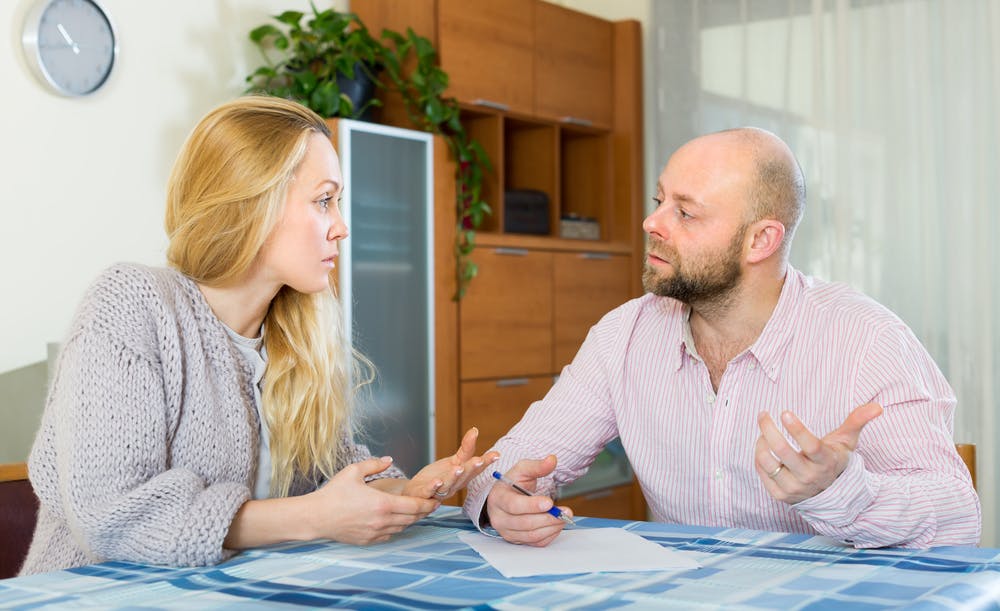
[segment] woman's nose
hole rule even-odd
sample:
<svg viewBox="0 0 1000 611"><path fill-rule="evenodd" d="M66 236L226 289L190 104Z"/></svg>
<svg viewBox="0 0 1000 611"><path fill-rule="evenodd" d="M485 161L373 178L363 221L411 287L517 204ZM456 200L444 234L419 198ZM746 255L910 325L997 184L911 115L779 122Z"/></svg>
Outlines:
<svg viewBox="0 0 1000 611"><path fill-rule="evenodd" d="M331 225L328 234L328 240L332 241L337 240L345 239L349 234L348 228L342 216L338 214Z"/></svg>

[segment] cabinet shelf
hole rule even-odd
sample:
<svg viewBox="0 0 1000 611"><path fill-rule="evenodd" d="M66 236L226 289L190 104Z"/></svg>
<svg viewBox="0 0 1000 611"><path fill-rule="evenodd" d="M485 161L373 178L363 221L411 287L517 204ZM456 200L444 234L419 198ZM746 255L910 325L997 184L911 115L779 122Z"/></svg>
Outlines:
<svg viewBox="0 0 1000 611"><path fill-rule="evenodd" d="M614 213L612 202L613 168L610 129L543 119L468 103L462 103L462 120L471 136L480 142L493 164L492 170L484 179L482 195L493 212L479 228L480 235L495 234L538 238L559 239L561 219L565 214L592 220L600 227L600 240L570 240L577 242L593 242L628 241L629 237L613 227ZM506 224L504 193L511 190L541 191L548 197L548 233L540 235L512 233Z"/></svg>
<svg viewBox="0 0 1000 611"><path fill-rule="evenodd" d="M498 247L521 248L536 250L567 251L580 252L597 252L617 254L630 254L633 246L627 242L612 242L592 240L557 238L519 234L505 234L485 232L479 232L476 237L476 244L478 248L487 247Z"/></svg>

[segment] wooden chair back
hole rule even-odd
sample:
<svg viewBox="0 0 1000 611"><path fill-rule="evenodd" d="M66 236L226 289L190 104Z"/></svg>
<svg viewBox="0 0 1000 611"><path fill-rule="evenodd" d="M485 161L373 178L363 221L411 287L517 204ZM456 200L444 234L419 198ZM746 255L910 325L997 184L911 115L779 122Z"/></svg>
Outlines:
<svg viewBox="0 0 1000 611"><path fill-rule="evenodd" d="M956 449L969 470L974 488L978 489L977 484L976 457L976 448L975 444L956 444Z"/></svg>
<svg viewBox="0 0 1000 611"><path fill-rule="evenodd" d="M0 539L3 543L0 547L0 579L16 576L26 556L34 533L39 503L28 479L26 463L12 463L0 465Z"/></svg>

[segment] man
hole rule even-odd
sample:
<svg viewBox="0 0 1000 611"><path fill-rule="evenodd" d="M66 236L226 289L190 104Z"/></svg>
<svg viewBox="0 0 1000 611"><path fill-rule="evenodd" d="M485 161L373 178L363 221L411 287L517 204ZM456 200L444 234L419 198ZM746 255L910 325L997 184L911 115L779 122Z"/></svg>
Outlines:
<svg viewBox="0 0 1000 611"><path fill-rule="evenodd" d="M673 155L658 181L657 208L642 224L649 238L643 281L647 294L608 313L590 332L580 351L553 387L496 446L501 455L497 470L539 496L525 496L483 474L471 483L464 511L480 525L490 525L508 541L543 547L557 537L564 523L548 514L554 489L581 476L606 443L620 436L654 518L659 521L822 534L859 547L977 545L981 528L979 500L952 440L954 394L935 364L907 327L887 309L847 287L804 276L788 264L789 246L805 202L804 178L790 150L776 135L749 127L713 134L688 142Z"/></svg>

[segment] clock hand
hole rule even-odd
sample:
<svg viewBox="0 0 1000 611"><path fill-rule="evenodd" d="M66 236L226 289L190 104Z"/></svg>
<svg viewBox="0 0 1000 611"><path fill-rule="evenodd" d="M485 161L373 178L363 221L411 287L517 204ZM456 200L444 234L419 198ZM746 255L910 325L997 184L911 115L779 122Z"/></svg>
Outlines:
<svg viewBox="0 0 1000 611"><path fill-rule="evenodd" d="M68 45L70 45L74 53L74 54L78 55L80 52L80 48L73 40L70 36L67 31L61 23L57 23L57 28Z"/></svg>

